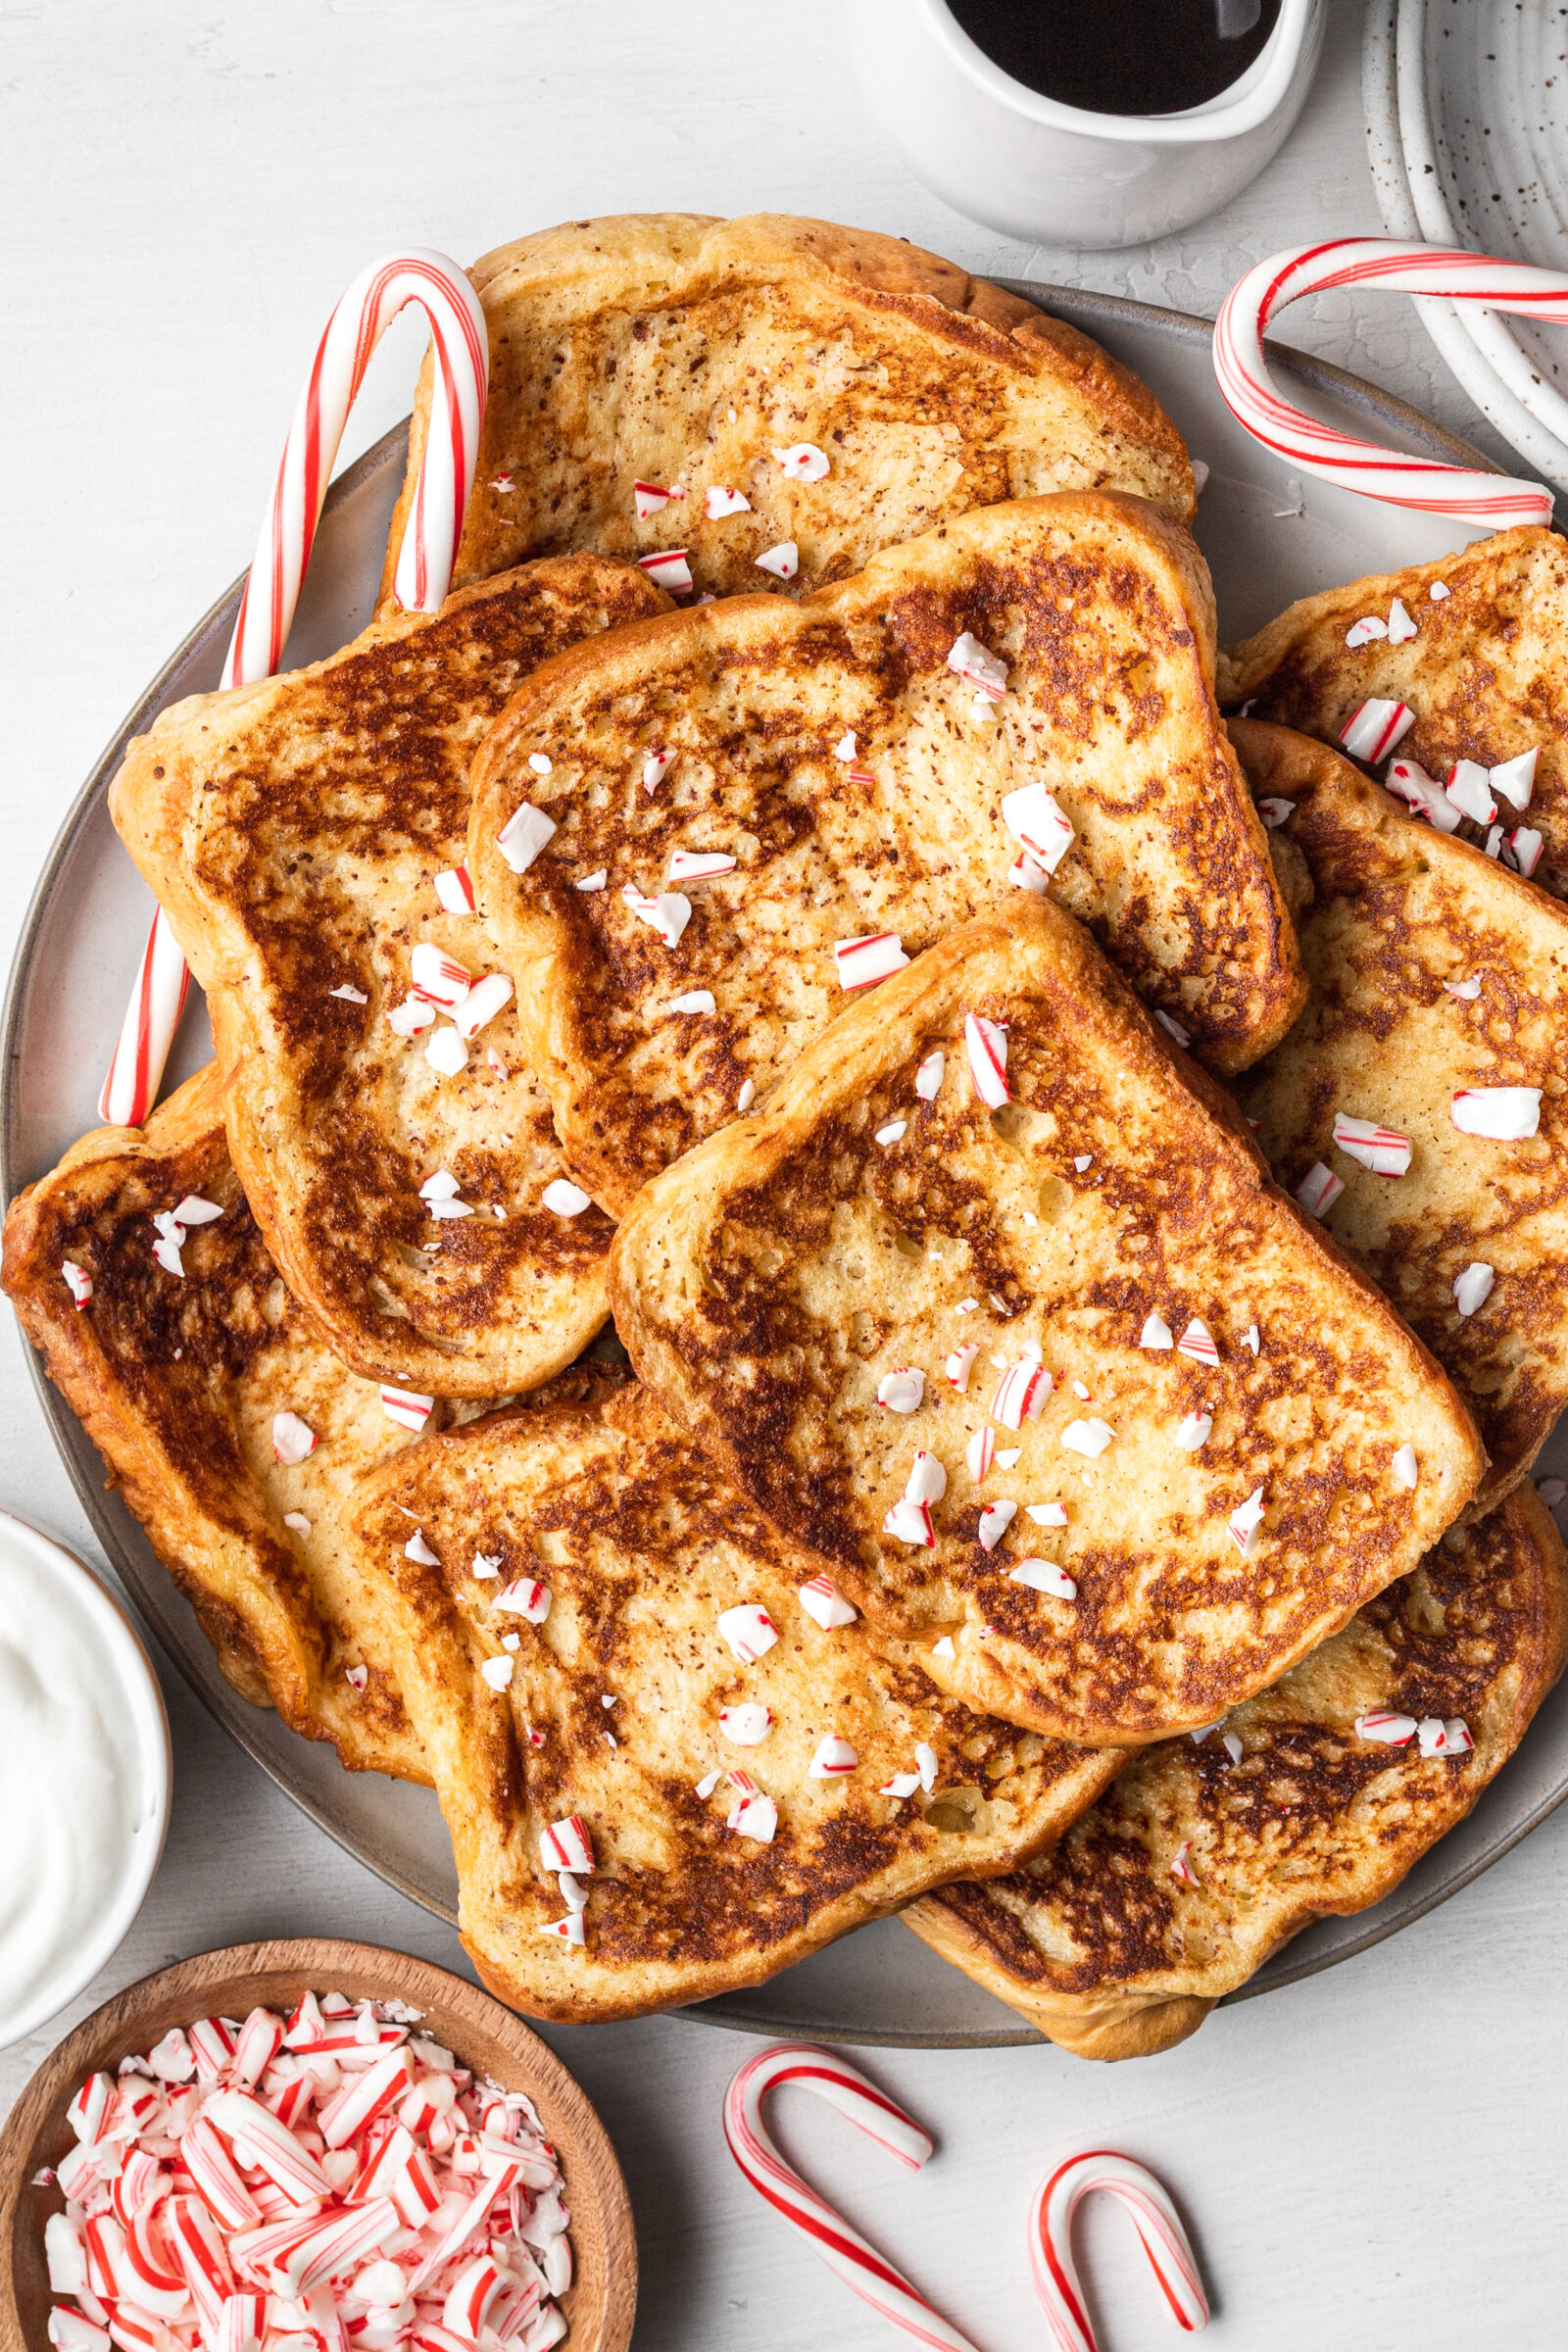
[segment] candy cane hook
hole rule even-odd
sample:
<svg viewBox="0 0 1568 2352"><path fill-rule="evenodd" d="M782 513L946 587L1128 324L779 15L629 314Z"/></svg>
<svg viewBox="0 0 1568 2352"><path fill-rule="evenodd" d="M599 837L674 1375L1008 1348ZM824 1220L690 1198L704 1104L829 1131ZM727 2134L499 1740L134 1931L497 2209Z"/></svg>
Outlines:
<svg viewBox="0 0 1568 2352"><path fill-rule="evenodd" d="M398 603L409 611L436 611L449 588L477 454L488 384L488 334L479 301L460 265L434 250L415 249L371 263L352 283L332 312L297 405L220 679L224 688L274 675L282 660L341 437L372 353L393 318L411 303L425 311L436 362L429 432L398 559L393 588ZM153 1105L190 978L167 915L159 908L98 1105L107 1123L140 1125Z"/></svg>
<svg viewBox="0 0 1568 2352"><path fill-rule="evenodd" d="M729 2083L722 2112L726 2141L737 2164L752 2185L810 2241L814 2251L859 2297L914 2339L938 2352L975 2352L973 2345L923 2299L917 2290L783 2161L762 2121L762 2102L772 2088L792 2082L814 2091L911 2171L919 2169L933 2153L933 2141L907 2115L846 2061L810 2044L781 2043L764 2050L742 2067Z"/></svg>
<svg viewBox="0 0 1568 2352"><path fill-rule="evenodd" d="M1283 251L1252 269L1229 293L1216 319L1213 342L1214 371L1225 402L1250 433L1292 465L1331 482L1382 500L1492 527L1551 521L1554 495L1543 485L1415 458L1342 433L1286 401L1273 385L1263 354L1263 336L1278 311L1304 295L1358 285L1475 304L1550 322L1568 321L1568 275L1471 253L1387 239L1344 238Z"/></svg>
<svg viewBox="0 0 1568 2352"><path fill-rule="evenodd" d="M1034 2197L1029 2226L1030 2269L1058 2352L1098 2352L1069 2240L1073 2216L1082 2197L1097 2190L1108 2190L1127 2206L1177 2327L1196 2333L1207 2325L1209 2309L1191 2244L1166 2191L1153 2175L1135 2162L1113 2151L1092 2151L1067 2161L1042 2182Z"/></svg>

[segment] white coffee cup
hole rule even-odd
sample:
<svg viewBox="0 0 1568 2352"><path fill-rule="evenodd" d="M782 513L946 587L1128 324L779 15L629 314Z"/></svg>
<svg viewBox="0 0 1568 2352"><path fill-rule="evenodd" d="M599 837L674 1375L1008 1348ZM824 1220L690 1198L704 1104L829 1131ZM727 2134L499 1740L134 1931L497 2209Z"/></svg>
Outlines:
<svg viewBox="0 0 1568 2352"><path fill-rule="evenodd" d="M852 0L850 19L859 75L874 114L918 177L956 210L1017 238L1059 246L1096 248L1135 244L1180 229L1227 202L1270 161L1297 120L1314 74L1324 29L1323 0L1283 0L1271 36L1249 70L1210 102L1177 114L1127 118L1058 104L1006 74L966 34L943 0Z"/></svg>

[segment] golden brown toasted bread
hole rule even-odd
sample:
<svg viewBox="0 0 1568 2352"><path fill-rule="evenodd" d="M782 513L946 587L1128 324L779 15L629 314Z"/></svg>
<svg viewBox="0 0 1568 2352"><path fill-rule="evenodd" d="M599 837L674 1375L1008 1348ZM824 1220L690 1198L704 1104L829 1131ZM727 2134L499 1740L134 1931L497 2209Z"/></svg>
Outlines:
<svg viewBox="0 0 1568 2352"><path fill-rule="evenodd" d="M333 1742L344 1765L428 1781L422 1748L408 1718L376 1610L341 1543L338 1516L357 1474L410 1445L410 1434L387 1416L377 1387L343 1370L281 1280L228 1162L217 1065L209 1065L154 1112L143 1130L105 1127L81 1139L51 1173L12 1201L4 1225L4 1287L51 1378L76 1411L170 1575L191 1603L229 1683L255 1704L270 1703L296 1733ZM155 1218L191 1197L223 1212L187 1228L171 1265L155 1256ZM274 1416L295 1415L317 1444L305 1459L285 1464L274 1451ZM77 1272L92 1284L79 1308L71 1285Z"/></svg>
<svg viewBox="0 0 1568 2352"><path fill-rule="evenodd" d="M1244 1984L1284 1941L1319 1918L1356 1913L1381 1899L1470 1807L1514 1750L1564 1662L1566 1561L1555 1526L1532 1490L1524 1487L1484 1520L1446 1537L1417 1571L1365 1606L1353 1622L1272 1689L1233 1713L1201 1740L1175 1740L1145 1750L1056 1847L1019 1873L982 1885L955 1885L915 1903L903 1916L919 1936L1066 2049L1106 2060L1161 2051L1195 2032L1217 2000ZM1377 1710L1404 1717L1398 1747L1359 1736L1354 1726ZM1431 1752L1440 1725L1454 1752Z"/></svg>
<svg viewBox="0 0 1568 2352"><path fill-rule="evenodd" d="M1020 903L959 929L835 1021L787 1075L766 1109L713 1137L645 1188L618 1231L610 1268L615 1323L638 1370L760 1509L819 1559L877 1619L919 1642L933 1676L974 1704L1059 1737L1129 1744L1207 1721L1267 1685L1416 1561L1469 1500L1486 1462L1473 1423L1446 1377L1381 1296L1273 1185L1233 1105L1175 1053L1073 919L1045 900Z"/></svg>
<svg viewBox="0 0 1568 2352"><path fill-rule="evenodd" d="M757 559L786 544L796 551L801 588L857 571L875 552L977 506L1061 488L1122 487L1150 498L1182 522L1194 512L1193 474L1179 434L1140 381L1075 329L906 241L809 220L765 214L733 220L657 213L569 222L497 248L470 271L490 327L490 394L454 584L462 585L524 559L587 546L635 560L681 548L699 592L788 586ZM408 476L389 541L397 550L428 430L431 376L427 360L416 404ZM805 443L820 453L825 471L804 476L778 460ZM685 494L657 504L645 489Z"/></svg>
<svg viewBox="0 0 1568 2352"><path fill-rule="evenodd" d="M1192 541L1142 501L1077 493L989 509L873 561L859 577L797 605L740 598L586 643L534 674L514 698L475 760L469 861L482 910L516 985L527 1047L549 1092L566 1159L581 1184L617 1214L641 1183L771 1086L845 999L838 945L891 931L910 955L998 898L1022 899L1006 878L1051 793L1075 834L1051 882L1143 992L1167 1008L1216 1068L1240 1068L1283 1034L1304 998L1293 935L1258 822L1210 698L1212 608L1207 576ZM960 639L1008 664L998 700L949 663ZM689 874L693 854L734 869Z"/></svg>
<svg viewBox="0 0 1568 2352"><path fill-rule="evenodd" d="M1046 1742L939 1695L906 1647L855 1621L826 1628L806 1611L800 1590L817 1572L736 1496L644 1392L629 1391L603 1407L499 1414L430 1442L363 1481L348 1519L363 1570L395 1596L403 1688L425 1741L458 1859L463 1938L487 1985L527 2013L571 2021L631 2016L760 1981L860 1923L957 1874L1005 1869L1054 1837L1107 1785L1119 1759ZM577 1822L595 1867L556 1886L563 1860L547 1834ZM581 1945L553 1932L586 1896ZM831 1778L811 1769L830 1740Z"/></svg>
<svg viewBox="0 0 1568 2352"><path fill-rule="evenodd" d="M1272 839L1303 863L1311 895L1296 916L1312 996L1290 1035L1237 1088L1277 1179L1291 1192L1319 1164L1345 1187L1324 1213L1324 1226L1374 1278L1451 1376L1475 1414L1491 1460L1472 1508L1484 1511L1525 1476L1568 1398L1568 911L1530 883L1409 812L1330 749L1270 723L1236 720L1230 731L1255 793L1288 807ZM1457 1089L1540 1088L1539 1133L1506 1143L1457 1131L1451 1111ZM1394 1178L1376 1173L1335 1143L1342 1115L1409 1140L1408 1171ZM1342 1131L1365 1153L1357 1129Z"/></svg>
<svg viewBox="0 0 1568 2352"><path fill-rule="evenodd" d="M1532 790L1521 802L1522 781L1468 801L1474 809L1493 800L1496 819L1481 822L1454 804L1450 815L1462 839L1485 842L1494 820L1508 840L1521 825L1543 837L1535 879L1560 896L1568 892L1568 689L1563 685L1568 643L1568 547L1553 531L1524 526L1502 531L1437 561L1300 600L1269 625L1219 658L1220 700L1336 745L1356 708L1368 699L1402 703L1414 719L1394 748L1394 758L1417 762L1442 787L1459 760L1491 769L1538 752ZM1360 620L1387 626L1394 614L1391 635L1348 645Z"/></svg>
<svg viewBox="0 0 1568 2352"><path fill-rule="evenodd" d="M559 1214L544 1195L563 1172L547 1106L520 1049L505 976L459 1002L448 1023L414 986L446 1003L495 962L464 897L468 760L482 733L525 671L578 638L664 608L665 599L633 569L586 554L533 565L450 598L436 615L385 615L342 652L298 673L174 705L130 748L111 794L115 820L208 993L234 1165L282 1274L355 1370L436 1395L491 1397L537 1385L572 1360L602 1322L608 1223L596 1209Z"/></svg>

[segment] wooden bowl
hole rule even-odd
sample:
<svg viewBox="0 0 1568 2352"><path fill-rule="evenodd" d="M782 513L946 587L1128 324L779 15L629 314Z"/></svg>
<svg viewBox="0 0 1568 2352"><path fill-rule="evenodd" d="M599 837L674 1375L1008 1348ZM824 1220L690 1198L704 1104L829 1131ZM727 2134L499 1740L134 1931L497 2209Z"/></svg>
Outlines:
<svg viewBox="0 0 1568 2352"><path fill-rule="evenodd" d="M242 2018L258 2004L286 2016L306 1989L340 1991L351 1998L400 1999L422 2011L421 2028L471 2069L530 2097L561 2159L575 2265L573 2284L560 2300L571 2328L562 2352L627 2352L636 2308L637 2257L631 2213L621 2173L602 2125L577 2083L541 2039L493 1997L443 1970L399 1952L333 1938L301 1938L233 1946L186 1960L140 1981L106 2003L74 2030L39 2067L0 2134L0 2352L51 2352L46 2329L51 2301L44 2256L44 2222L64 2205L59 2187L33 2187L32 2175L56 2164L74 2140L65 2110L78 2083L98 2068L114 2073L123 2055L146 2052L171 2028L215 2013Z"/></svg>

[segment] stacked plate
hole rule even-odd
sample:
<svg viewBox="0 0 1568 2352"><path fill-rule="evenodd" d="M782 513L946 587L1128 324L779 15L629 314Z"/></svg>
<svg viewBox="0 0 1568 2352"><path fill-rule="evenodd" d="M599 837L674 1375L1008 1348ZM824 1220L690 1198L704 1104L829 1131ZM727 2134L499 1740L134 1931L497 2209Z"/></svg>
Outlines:
<svg viewBox="0 0 1568 2352"><path fill-rule="evenodd" d="M1563 97L1568 85L1568 19L1551 0L1524 0L1509 9L1460 0L1373 0L1366 26L1362 75L1371 162L1385 227L1391 235L1549 267L1568 268L1568 142L1561 133ZM1568 328L1536 325L1472 307L1424 297L1415 306L1447 367L1496 429L1558 493L1568 494Z"/></svg>

